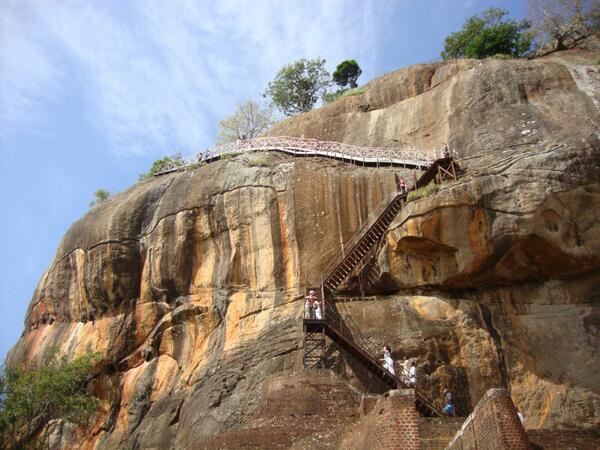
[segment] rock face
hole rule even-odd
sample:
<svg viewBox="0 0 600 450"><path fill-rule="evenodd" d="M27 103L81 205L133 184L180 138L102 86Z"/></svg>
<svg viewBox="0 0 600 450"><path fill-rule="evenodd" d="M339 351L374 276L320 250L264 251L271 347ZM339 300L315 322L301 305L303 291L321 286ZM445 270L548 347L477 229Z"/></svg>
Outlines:
<svg viewBox="0 0 600 450"><path fill-rule="evenodd" d="M445 142L458 151L461 179L445 185L434 195L410 203L392 224L375 262L366 268L368 300L338 303L338 310L349 312L365 334L380 344L391 344L395 358L416 360L420 381L434 398L446 387L454 392L458 406L467 411L492 387L508 387L529 428L600 428L600 355L600 223L600 117L597 102L599 65L574 65L567 55L532 61L469 61L415 66L371 81L364 93L278 124L270 133L344 141L350 144L431 148ZM270 374L302 367L302 299L305 286L319 283L319 269L348 241L367 216L394 187L394 168L363 168L321 159L295 159L275 154L252 154L214 163L195 170L146 180L90 211L67 232L52 263L34 293L25 322L25 332L9 355L8 363L41 364L55 346L71 356L98 350L105 358L91 387L104 400L91 433L63 427L53 435L55 447L104 448L189 448L250 419L259 406L263 382ZM369 388L369 381L332 346L328 363L358 388ZM345 288L358 293L354 279Z"/></svg>

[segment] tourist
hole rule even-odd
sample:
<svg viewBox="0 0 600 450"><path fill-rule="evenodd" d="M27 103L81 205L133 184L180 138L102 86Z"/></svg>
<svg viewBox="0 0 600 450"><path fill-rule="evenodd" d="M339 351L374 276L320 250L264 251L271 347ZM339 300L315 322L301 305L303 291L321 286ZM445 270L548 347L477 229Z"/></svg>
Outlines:
<svg viewBox="0 0 600 450"><path fill-rule="evenodd" d="M394 367L394 363L393 360L391 356L391 352L390 348L386 345L383 349L383 359L379 360L383 362L383 367L389 372L393 375L395 375Z"/></svg>
<svg viewBox="0 0 600 450"><path fill-rule="evenodd" d="M313 307L316 321L317 320L321 320L323 319L322 314L322 310L320 304L320 303L317 298L313 303Z"/></svg>
<svg viewBox="0 0 600 450"><path fill-rule="evenodd" d="M304 308L304 315L305 319L312 319L312 301L311 299L307 297L306 300Z"/></svg>
<svg viewBox="0 0 600 450"><path fill-rule="evenodd" d="M449 158L450 156L450 151L447 144L445 143L444 142L443 151L443 157L445 158Z"/></svg>
<svg viewBox="0 0 600 450"><path fill-rule="evenodd" d="M401 193L405 193L406 191L406 183L403 177L402 176L399 180L399 189Z"/></svg>
<svg viewBox="0 0 600 450"><path fill-rule="evenodd" d="M409 370L409 384L411 387L415 387L417 382L416 369L416 363L413 361Z"/></svg>
<svg viewBox="0 0 600 450"><path fill-rule="evenodd" d="M314 304L315 300L317 300L316 294L314 290L310 290L308 296L306 296L305 311L305 317L308 319L314 319L315 317Z"/></svg>
<svg viewBox="0 0 600 450"><path fill-rule="evenodd" d="M448 416L455 416L455 408L453 403L451 391L447 390L445 392L445 405L443 409L444 414Z"/></svg>

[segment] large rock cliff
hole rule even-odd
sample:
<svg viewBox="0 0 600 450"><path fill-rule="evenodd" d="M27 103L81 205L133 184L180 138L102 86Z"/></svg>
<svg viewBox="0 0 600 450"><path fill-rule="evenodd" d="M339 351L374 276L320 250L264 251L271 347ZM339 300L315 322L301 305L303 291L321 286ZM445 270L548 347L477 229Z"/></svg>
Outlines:
<svg viewBox="0 0 600 450"><path fill-rule="evenodd" d="M596 351L600 344L600 228L596 211L600 211L600 66L590 63L599 54L592 41L589 48L534 61L463 61L415 66L377 78L366 86L366 92L278 124L269 133L336 140L358 145L438 147L445 141L456 151L462 174L459 181L442 185L437 193L409 204L392 224L375 261L365 269L367 299L339 304L376 343L390 343L396 358L415 358L422 383L434 397L445 387L453 390L462 409L472 407L489 387L508 387L531 428L575 427L600 429L600 357ZM52 436L57 446L92 448L191 448L203 439L242 424L257 409L262 381L275 372L302 367L302 299L305 285L318 282L319 271L394 186L395 168L363 168L322 159L297 159L275 154L250 154L141 182L90 211L70 228L35 292L28 311L23 335L9 355L9 363L41 364L55 346L71 356L94 350L105 355L92 388L104 401L89 434L63 427ZM371 388L370 379L331 348L330 365L358 388ZM349 280L346 290L357 293L356 280Z"/></svg>

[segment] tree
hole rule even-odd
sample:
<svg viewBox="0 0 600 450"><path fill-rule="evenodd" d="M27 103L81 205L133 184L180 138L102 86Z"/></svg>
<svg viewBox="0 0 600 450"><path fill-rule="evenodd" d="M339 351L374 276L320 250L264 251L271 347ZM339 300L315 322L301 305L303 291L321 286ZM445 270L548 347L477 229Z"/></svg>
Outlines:
<svg viewBox="0 0 600 450"><path fill-rule="evenodd" d="M515 57L521 56L531 48L531 39L528 33L529 23L524 21L507 20L508 11L498 8L490 8L482 14L470 17L465 23L462 30L453 33L445 39L444 49L441 54L445 60L455 58L484 58L500 54Z"/></svg>
<svg viewBox="0 0 600 450"><path fill-rule="evenodd" d="M560 50L567 47L567 42L574 42L586 37L591 33L600 31L600 0L529 0L529 17L539 45L544 45L552 42L553 50Z"/></svg>
<svg viewBox="0 0 600 450"><path fill-rule="evenodd" d="M355 60L345 60L338 65L332 75L333 81L337 84L342 88L348 86L352 89L358 87L356 82L358 78L362 73L362 71L358 64Z"/></svg>
<svg viewBox="0 0 600 450"><path fill-rule="evenodd" d="M268 106L261 106L256 101L248 100L242 103L238 103L233 114L219 122L218 139L218 143L222 144L240 139L250 139L256 137L269 128L274 124L272 117L272 108Z"/></svg>
<svg viewBox="0 0 600 450"><path fill-rule="evenodd" d="M301 59L289 65L283 67L277 74L274 80L270 82L264 94L265 97L269 96L275 106L288 116L304 112L311 110L316 103L326 91L330 84L329 74L325 68L325 59L316 58L311 60Z"/></svg>
<svg viewBox="0 0 600 450"><path fill-rule="evenodd" d="M105 201L111 196L111 193L103 189L98 190L93 193L95 200L89 203L89 207L92 207L104 202Z"/></svg>
<svg viewBox="0 0 600 450"><path fill-rule="evenodd" d="M76 358L68 362L65 357L57 358L54 352L49 363L33 370L11 369L3 368L0 372L0 447L9 450L16 450L36 448L47 448L51 425L55 421L62 421L84 426L88 424L98 405L98 399L88 393L87 385L95 365L101 359L99 354L93 353Z"/></svg>

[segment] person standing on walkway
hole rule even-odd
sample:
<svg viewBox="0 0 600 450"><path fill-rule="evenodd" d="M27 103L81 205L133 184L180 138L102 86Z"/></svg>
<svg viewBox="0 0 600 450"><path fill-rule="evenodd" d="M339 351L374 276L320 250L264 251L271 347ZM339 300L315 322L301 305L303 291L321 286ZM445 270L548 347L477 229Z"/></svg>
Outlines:
<svg viewBox="0 0 600 450"><path fill-rule="evenodd" d="M314 313L316 321L317 320L321 320L323 319L322 315L322 311L319 300L317 299L316 299L313 304Z"/></svg>
<svg viewBox="0 0 600 450"><path fill-rule="evenodd" d="M443 157L445 158L449 158L450 156L450 151L448 147L447 143L444 143L443 150Z"/></svg>
<svg viewBox="0 0 600 450"><path fill-rule="evenodd" d="M307 319L311 319L312 317L312 301L311 299L307 297L305 302L304 311L304 318Z"/></svg>
<svg viewBox="0 0 600 450"><path fill-rule="evenodd" d="M317 298L314 290L310 290L308 295L304 298L306 299L305 306L305 318L308 319L313 319L315 318L314 307L314 303Z"/></svg>

